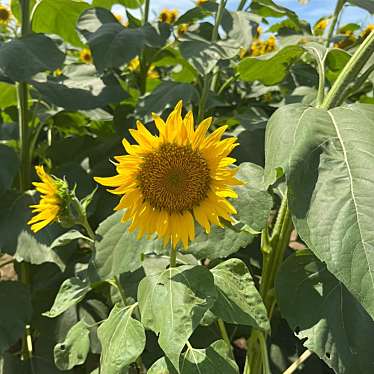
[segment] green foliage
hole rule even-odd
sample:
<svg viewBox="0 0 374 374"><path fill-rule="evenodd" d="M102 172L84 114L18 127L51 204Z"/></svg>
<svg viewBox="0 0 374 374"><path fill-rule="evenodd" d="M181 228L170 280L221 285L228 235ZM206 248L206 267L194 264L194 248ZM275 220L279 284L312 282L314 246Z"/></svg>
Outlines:
<svg viewBox="0 0 374 374"><path fill-rule="evenodd" d="M112 310L107 320L99 327L98 332L99 339L103 350L101 358L101 369L109 374L113 374L122 373L125 368L140 356L144 349L146 340L144 328L142 324L131 316L135 307L130 305L127 309L116 304Z"/></svg>
<svg viewBox="0 0 374 374"><path fill-rule="evenodd" d="M286 260L279 273L276 286L281 312L293 329L297 329L297 336L301 339L306 339L304 345L314 352L338 373L351 373L356 372L369 373L373 371L372 352L374 324L373 320L341 282L336 279L327 269L325 265L319 261L308 251L303 251L291 256Z"/></svg>
<svg viewBox="0 0 374 374"><path fill-rule="evenodd" d="M154 14L154 3L143 0L16 0L11 2L11 19L0 23L0 374L104 373L108 374L283 373L296 360L296 370L308 374L328 373L330 369L337 373L373 373L374 262L373 247L374 122L373 65L374 34L370 35L363 22L335 25L344 4L356 5L373 14L372 0L339 1L334 15L325 14L319 27L302 20L307 17L270 0L239 1L235 11L223 0L194 4L182 14ZM133 132L138 120L156 137L161 124L152 122L153 112L166 119L181 99L183 116L191 110L195 126L206 117L214 118L207 135L226 125L225 137L237 137L238 147L224 156L236 158L238 185L233 186L234 192L218 188L225 169L214 177L217 190L205 192L229 201L237 212L218 221L212 207L222 218L223 200L206 210L212 224L208 233L197 221L188 248L165 246L150 228L146 211L143 217L146 235L138 240L139 230L129 232L135 212L130 210L130 220L120 222L126 210L112 212L119 202L126 204L127 187L140 189L139 165L127 164L124 173L136 173L132 187L125 176L113 195L96 185L93 177L115 176L115 163L128 152L121 144L126 139L138 152L139 134ZM45 215L56 212L48 225L35 234L30 230L31 208L41 201L33 182L39 180L33 166L43 165L48 174L66 180L70 193L59 185L57 196L44 199ZM218 146L199 156L210 165L210 153L226 151ZM305 348L316 354L306 360L308 352L297 360ZM144 136L144 142L152 146L154 137ZM234 160L223 158L221 166Z"/></svg>

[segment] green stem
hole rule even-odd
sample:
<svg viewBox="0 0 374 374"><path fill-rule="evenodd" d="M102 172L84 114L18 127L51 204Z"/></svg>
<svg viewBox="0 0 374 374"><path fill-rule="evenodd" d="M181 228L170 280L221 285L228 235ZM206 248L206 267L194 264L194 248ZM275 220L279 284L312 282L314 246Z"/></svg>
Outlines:
<svg viewBox="0 0 374 374"><path fill-rule="evenodd" d="M81 224L85 229L89 237L94 241L95 241L96 237L94 232L91 227L87 219L87 217L85 214L82 218L82 220Z"/></svg>
<svg viewBox="0 0 374 374"><path fill-rule="evenodd" d="M121 297L122 303L123 301L124 306L126 306L126 296L123 288L121 284L118 276L115 276L114 278L114 282L115 286L119 292Z"/></svg>
<svg viewBox="0 0 374 374"><path fill-rule="evenodd" d="M374 51L374 30L369 35L358 48L346 65L334 83L327 95L321 107L325 109L332 108L341 104L343 98L343 94L346 89L351 82L355 80L359 73L370 57Z"/></svg>
<svg viewBox="0 0 374 374"><path fill-rule="evenodd" d="M198 114L198 123L204 118L205 112L205 108L210 85L212 81L212 77L210 73L204 76L202 92L199 103ZM224 11L227 0L221 0L216 14L214 27L212 33L211 41L214 43L218 40L218 32L220 24L221 24ZM214 84L215 86L215 81Z"/></svg>
<svg viewBox="0 0 374 374"><path fill-rule="evenodd" d="M145 0L144 7L144 11L142 23L143 25L147 23L148 22L149 14L150 4L150 0Z"/></svg>
<svg viewBox="0 0 374 374"><path fill-rule="evenodd" d="M225 341L228 346L231 346L231 343L230 338L227 332L225 324L223 320L219 318L217 321L218 326L222 337L224 341Z"/></svg>
<svg viewBox="0 0 374 374"><path fill-rule="evenodd" d="M171 246L170 253L170 267L176 267L176 263L177 263L176 259L177 255L177 251L176 248L172 248Z"/></svg>
<svg viewBox="0 0 374 374"><path fill-rule="evenodd" d="M247 1L248 0L241 0L240 4L238 6L237 11L239 11L243 10L244 7Z"/></svg>
<svg viewBox="0 0 374 374"><path fill-rule="evenodd" d="M346 1L347 0L337 0L336 6L334 12L331 24L329 29L328 32L326 43L326 47L329 47L331 42L332 37L337 23L339 15Z"/></svg>

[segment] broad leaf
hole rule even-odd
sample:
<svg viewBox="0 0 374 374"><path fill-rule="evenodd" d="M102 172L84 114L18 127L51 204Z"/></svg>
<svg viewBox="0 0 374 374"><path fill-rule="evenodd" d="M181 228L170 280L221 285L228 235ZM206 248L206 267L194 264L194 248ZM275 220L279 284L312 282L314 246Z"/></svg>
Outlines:
<svg viewBox="0 0 374 374"><path fill-rule="evenodd" d="M63 342L57 344L54 348L54 358L56 366L61 370L71 370L74 366L83 364L85 362L87 355L89 351L90 344L89 335L89 330L83 320L81 320L74 325L68 332L67 336Z"/></svg>
<svg viewBox="0 0 374 374"><path fill-rule="evenodd" d="M142 322L146 328L153 330L157 334L159 334L158 342L161 348L176 368L178 367L179 357L182 350L187 341L202 319L205 313L213 304L217 295L212 274L207 269L202 266L197 266L186 265L176 268L170 268L158 274L154 274L146 277L140 282L138 290L138 299Z"/></svg>
<svg viewBox="0 0 374 374"><path fill-rule="evenodd" d="M63 53L58 49L53 41L45 35L39 34L31 34L21 38L2 44L0 48L0 73L5 75L15 81L25 81L29 79L37 73L47 70L54 70L62 65L65 57Z"/></svg>
<svg viewBox="0 0 374 374"><path fill-rule="evenodd" d="M43 99L52 104L72 111L77 110L88 110L103 107L109 104L120 102L129 95L124 91L115 77L111 75L100 78L96 76L96 72L93 66L85 65L77 66L73 66L70 71L67 72L66 77L58 81L53 80L35 81L30 82L39 92Z"/></svg>
<svg viewBox="0 0 374 374"><path fill-rule="evenodd" d="M212 272L218 295L217 299L211 310L217 316L226 322L241 325L248 325L265 331L270 330L270 324L267 315L267 311L257 290L251 275L245 263L237 258L233 258L221 263L212 269Z"/></svg>
<svg viewBox="0 0 374 374"><path fill-rule="evenodd" d="M348 291L344 285L340 282L327 270L325 265L319 261L307 251L301 251L289 257L281 268L276 281L276 287L277 297L282 315L286 318L292 329L298 330L296 334L300 339L305 339L303 344L321 358L338 373L372 373L374 369L373 355L374 335L374 322L358 302Z"/></svg>
<svg viewBox="0 0 374 374"><path fill-rule="evenodd" d="M81 233L80 231L72 229L58 237L54 240L50 246L51 249L62 246L64 246L75 240L82 239L88 241L92 241L92 240Z"/></svg>
<svg viewBox="0 0 374 374"><path fill-rule="evenodd" d="M371 316L374 317L374 300L371 296L374 291L374 256L372 223L374 207L371 192L374 185L374 176L369 167L374 161L374 111L370 105L358 105L336 108L328 111L295 105L284 107L277 111L270 120L267 130L267 161L265 173L270 184L274 179L274 169L280 167L285 171L288 182L289 203L297 231L308 246L322 261L326 262L328 268L350 291L363 305ZM285 147L289 152L282 151Z"/></svg>
<svg viewBox="0 0 374 374"><path fill-rule="evenodd" d="M131 8L136 9L140 7L144 2L144 0L93 0L93 5L97 7L104 7L110 9L111 9L112 6L116 4L120 4L126 7L127 8Z"/></svg>
<svg viewBox="0 0 374 374"><path fill-rule="evenodd" d="M162 112L166 108L174 107L179 100L184 100L182 101L186 103L191 102L197 103L199 94L195 87L189 84L185 83L179 83L168 81L163 81L151 94L139 100L137 111L140 117L153 112L158 113Z"/></svg>
<svg viewBox="0 0 374 374"><path fill-rule="evenodd" d="M17 103L17 94L15 85L10 84L2 82L0 82L0 108L5 108L9 106L16 105Z"/></svg>
<svg viewBox="0 0 374 374"><path fill-rule="evenodd" d="M100 224L96 232L98 240L95 245L94 253L90 261L89 269L90 277L94 280L106 280L126 272L132 272L138 269L142 264L142 254L156 252L162 247L162 242L155 239L149 240L144 237L140 240L137 239L137 233L127 231L130 223L121 223L121 218L125 212L120 211L113 214Z"/></svg>
<svg viewBox="0 0 374 374"><path fill-rule="evenodd" d="M62 0L41 0L37 5L33 14L32 23L33 31L43 33L56 34L62 37L64 41L76 46L81 46L83 45L78 36L75 26L79 16L82 12L90 6L90 5L85 2L80 1Z"/></svg>
<svg viewBox="0 0 374 374"><path fill-rule="evenodd" d="M197 373L212 374L239 374L239 369L235 361L232 356L231 348L222 340L218 340L213 343L206 349L197 349L189 347L180 359L180 374L193 374ZM177 372L173 366L167 358L163 357L154 363L147 373L150 374L176 374Z"/></svg>
<svg viewBox="0 0 374 374"><path fill-rule="evenodd" d="M24 231L19 235L18 240L17 249L15 255L15 260L19 262L25 261L31 264L38 265L48 262L53 263L58 266L61 271L65 271L65 265L64 263L55 251L52 250L47 246L37 241L37 239L26 231Z"/></svg>
<svg viewBox="0 0 374 374"><path fill-rule="evenodd" d="M294 45L296 46L288 46L283 48L278 51L258 57L247 57L240 62L238 66L238 71L241 79L245 81L253 81L258 80L268 86L274 85L280 83L285 77L288 71L289 66L302 56L304 52L304 48Z"/></svg>
<svg viewBox="0 0 374 374"><path fill-rule="evenodd" d="M18 172L19 162L16 152L11 148L7 146L0 144L0 158L1 162L0 175L0 195L2 195L5 191L9 190L13 183L13 181ZM0 103L1 101L1 97L2 93L0 93ZM0 88L1 91L1 85Z"/></svg>
<svg viewBox="0 0 374 374"><path fill-rule="evenodd" d="M17 341L23 335L26 324L30 323L32 311L31 299L28 288L19 282L11 281L0 281L0 288L0 354L1 354Z"/></svg>
<svg viewBox="0 0 374 374"><path fill-rule="evenodd" d="M98 336L102 346L101 365L101 370L108 374L119 374L124 369L138 358L142 353L144 349L146 340L144 328L142 324L131 316L137 305L124 308L116 305L112 310L108 318L98 329Z"/></svg>
<svg viewBox="0 0 374 374"><path fill-rule="evenodd" d="M211 231L208 235L199 225L196 229L196 238L189 244L188 252L193 254L196 258L201 259L208 258L212 260L214 259L226 257L236 252L241 248L244 248L252 242L254 238L254 235L244 230L242 232L242 225L238 224L238 225L229 226L222 228L215 226L215 225L211 227Z"/></svg>
<svg viewBox="0 0 374 374"><path fill-rule="evenodd" d="M273 201L272 197L265 187L264 182L264 170L260 166L246 162L241 164L237 174L237 178L242 181L245 185L237 187L238 198L233 200L232 202L238 213L235 217L241 223L249 226L253 230L259 232L265 227L270 211L273 205Z"/></svg>
<svg viewBox="0 0 374 374"><path fill-rule="evenodd" d="M51 309L42 315L46 316L50 318L54 318L58 316L64 312L72 306L78 303L83 300L85 296L91 289L90 285L85 281L83 281L76 277L65 280L62 284L56 296L55 300Z"/></svg>
<svg viewBox="0 0 374 374"><path fill-rule="evenodd" d="M369 13L374 14L374 4L372 0L349 0L349 2L353 5L355 5L364 9L368 11Z"/></svg>

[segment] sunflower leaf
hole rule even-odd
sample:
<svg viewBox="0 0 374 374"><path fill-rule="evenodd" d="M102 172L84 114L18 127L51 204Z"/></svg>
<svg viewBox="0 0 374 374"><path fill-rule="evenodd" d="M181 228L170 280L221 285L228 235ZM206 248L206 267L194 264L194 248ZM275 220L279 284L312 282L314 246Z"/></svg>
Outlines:
<svg viewBox="0 0 374 374"><path fill-rule="evenodd" d="M193 332L198 326L205 313L213 304L217 296L213 276L209 270L202 266L196 266L187 265L176 268L170 268L158 274L153 274L144 278L139 284L138 293L138 299L141 316L141 320L145 327L150 329L159 335L158 343L166 355L177 369L179 365L179 357L184 346Z"/></svg>

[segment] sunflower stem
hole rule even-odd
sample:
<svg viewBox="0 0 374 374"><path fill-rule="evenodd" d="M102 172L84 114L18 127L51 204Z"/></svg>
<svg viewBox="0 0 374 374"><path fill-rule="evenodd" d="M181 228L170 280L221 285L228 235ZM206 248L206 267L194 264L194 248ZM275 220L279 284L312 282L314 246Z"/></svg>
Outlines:
<svg viewBox="0 0 374 374"><path fill-rule="evenodd" d="M144 11L142 23L143 25L147 23L148 22L149 14L150 4L150 0L145 0L144 7Z"/></svg>
<svg viewBox="0 0 374 374"><path fill-rule="evenodd" d="M248 0L241 0L240 4L238 6L237 11L239 11L243 10L244 7L247 1Z"/></svg>
<svg viewBox="0 0 374 374"><path fill-rule="evenodd" d="M212 81L213 77L211 73L204 75L202 91L199 103L198 112L198 123L204 118L205 113L205 109L210 86ZM211 41L214 43L218 40L218 32L220 24L221 24L224 11L227 0L221 0L216 14L214 27L212 33ZM215 81L213 81L214 85L215 87Z"/></svg>
<svg viewBox="0 0 374 374"><path fill-rule="evenodd" d="M223 320L219 318L217 321L218 326L222 337L224 341L225 341L228 346L231 346L231 343L230 338L227 332L225 324Z"/></svg>
<svg viewBox="0 0 374 374"><path fill-rule="evenodd" d="M362 69L374 51L374 30L368 36L362 43L355 52L339 75L335 82L326 96L321 108L328 109L335 107L341 104L344 97L344 93L350 83L355 80Z"/></svg>
<svg viewBox="0 0 374 374"><path fill-rule="evenodd" d="M333 34L338 20L339 15L346 1L347 0L338 0L335 8L332 20L328 33L326 43L326 44L327 49L330 45Z"/></svg>
<svg viewBox="0 0 374 374"><path fill-rule="evenodd" d="M170 267L176 267L177 257L177 250L172 247L171 246L170 255Z"/></svg>

